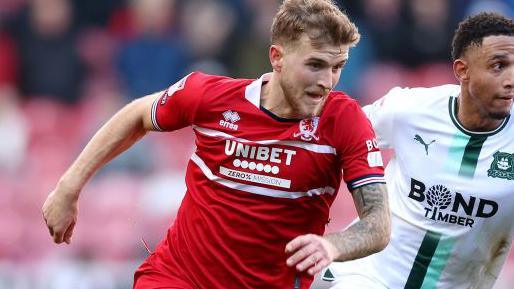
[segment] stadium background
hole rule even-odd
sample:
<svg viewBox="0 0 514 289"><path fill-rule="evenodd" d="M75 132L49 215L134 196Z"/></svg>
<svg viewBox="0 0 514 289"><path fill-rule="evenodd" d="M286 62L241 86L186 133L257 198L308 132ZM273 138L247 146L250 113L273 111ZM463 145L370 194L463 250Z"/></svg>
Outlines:
<svg viewBox="0 0 514 289"><path fill-rule="evenodd" d="M71 246L53 244L41 216L41 205L59 177L91 136L113 113L135 97L163 89L190 71L195 70L238 77L256 78L270 69L267 58L268 32L272 17L278 5L277 0L130 0L0 0L0 289L104 289L131 288L133 270L148 255L140 239L144 238L151 248L163 237L176 212L184 192L184 169L194 146L190 128L171 134L153 133L96 175L81 196L79 220ZM512 17L514 13L514 1L426 0L357 0L340 2L360 28L363 39L353 50L339 86L365 105L395 86L431 86L455 81L450 66L450 38L458 21L467 15L483 10L499 11ZM328 226L329 231L340 229L356 215L347 191L342 191L331 211L332 221ZM495 288L512 288L514 281L514 257L512 253Z"/></svg>

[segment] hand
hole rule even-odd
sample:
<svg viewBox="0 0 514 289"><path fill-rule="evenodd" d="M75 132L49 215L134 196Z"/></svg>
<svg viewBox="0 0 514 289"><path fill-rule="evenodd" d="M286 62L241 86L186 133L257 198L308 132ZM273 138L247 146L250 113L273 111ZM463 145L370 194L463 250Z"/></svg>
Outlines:
<svg viewBox="0 0 514 289"><path fill-rule="evenodd" d="M298 236L286 245L286 254L294 254L287 259L286 264L291 267L295 266L298 271L301 272L307 270L307 273L313 276L318 273L335 259L337 255L337 248L327 240L320 236L312 234Z"/></svg>
<svg viewBox="0 0 514 289"><path fill-rule="evenodd" d="M48 196L42 207L42 213L50 234L52 236L55 243L59 244L63 242L70 244L74 228L77 220L78 210L78 194L76 194L70 190L58 185Z"/></svg>

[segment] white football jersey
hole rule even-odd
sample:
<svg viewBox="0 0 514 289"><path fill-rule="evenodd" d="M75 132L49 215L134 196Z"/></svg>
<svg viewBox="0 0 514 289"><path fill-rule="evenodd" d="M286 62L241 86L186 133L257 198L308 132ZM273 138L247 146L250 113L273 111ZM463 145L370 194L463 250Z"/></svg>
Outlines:
<svg viewBox="0 0 514 289"><path fill-rule="evenodd" d="M433 88L393 89L385 96L364 109L376 132L380 148L392 148L395 152L386 169L386 178L392 215L392 235L391 242L384 251L356 261L332 264L324 274L325 279L337 278L338 288L345 288L345 276L361 275L387 288L490 288L501 268L510 249L514 224L514 120L510 116L495 130L488 132L475 132L465 129L457 119L457 99L460 93L460 85L445 85Z"/></svg>

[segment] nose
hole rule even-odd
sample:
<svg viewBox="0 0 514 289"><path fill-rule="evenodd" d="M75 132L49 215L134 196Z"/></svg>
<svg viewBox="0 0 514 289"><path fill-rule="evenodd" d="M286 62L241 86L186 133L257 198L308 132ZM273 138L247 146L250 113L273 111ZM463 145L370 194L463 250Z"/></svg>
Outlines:
<svg viewBox="0 0 514 289"><path fill-rule="evenodd" d="M318 80L318 86L323 89L324 92L328 90L331 90L333 85L333 78L332 71L329 69L321 71Z"/></svg>
<svg viewBox="0 0 514 289"><path fill-rule="evenodd" d="M510 67L509 71L508 72L503 80L503 84L502 82L504 88L511 89L514 87L514 67Z"/></svg>

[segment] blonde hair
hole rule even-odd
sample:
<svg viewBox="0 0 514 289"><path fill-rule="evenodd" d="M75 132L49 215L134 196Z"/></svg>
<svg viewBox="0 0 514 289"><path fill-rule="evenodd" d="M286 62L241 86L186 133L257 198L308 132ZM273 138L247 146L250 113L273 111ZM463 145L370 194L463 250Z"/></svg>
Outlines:
<svg viewBox="0 0 514 289"><path fill-rule="evenodd" d="M348 44L353 47L359 42L360 35L356 26L334 3L332 0L284 0L273 20L271 31L271 43L276 44L285 45L296 42L305 33L309 38L313 45L319 45L328 44L335 45Z"/></svg>

